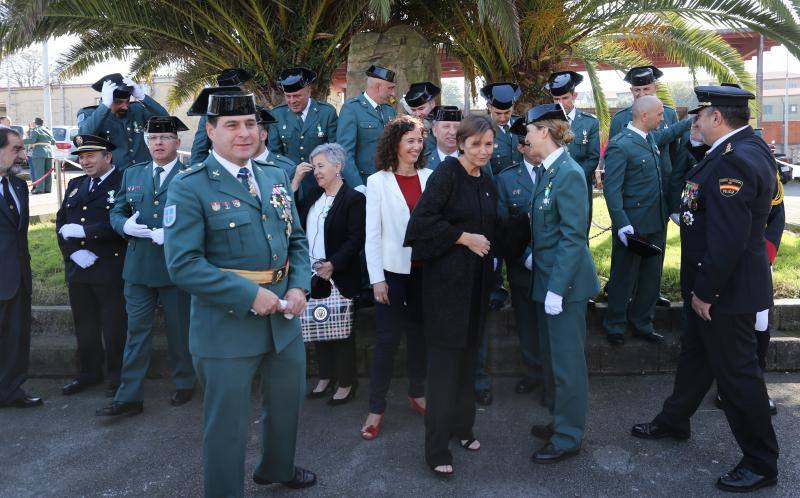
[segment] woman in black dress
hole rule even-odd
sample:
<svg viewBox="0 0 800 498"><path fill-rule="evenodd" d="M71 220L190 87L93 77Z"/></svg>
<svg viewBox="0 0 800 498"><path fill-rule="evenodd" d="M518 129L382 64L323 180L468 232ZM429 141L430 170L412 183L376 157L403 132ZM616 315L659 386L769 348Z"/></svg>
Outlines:
<svg viewBox="0 0 800 498"><path fill-rule="evenodd" d="M482 337L492 279L492 248L497 222L497 194L491 178L481 172L481 168L489 161L494 150L494 133L491 121L484 116L470 116L461 123L456 137L461 154L459 158L447 157L430 177L426 188L409 221L405 243L412 247L412 261L423 261L423 317L426 342L428 348L427 409L425 416L426 433L425 450L427 463L435 473L445 476L453 474L452 455L449 450L449 439L456 437L461 447L469 451L477 451L481 446L472 433L475 417L474 373L478 347Z"/></svg>

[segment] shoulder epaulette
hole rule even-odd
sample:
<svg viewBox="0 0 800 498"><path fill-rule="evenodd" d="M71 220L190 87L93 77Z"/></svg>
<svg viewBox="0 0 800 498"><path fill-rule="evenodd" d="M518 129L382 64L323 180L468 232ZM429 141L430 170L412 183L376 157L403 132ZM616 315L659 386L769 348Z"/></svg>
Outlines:
<svg viewBox="0 0 800 498"><path fill-rule="evenodd" d="M177 178L184 178L204 169L207 165L203 162L194 164L178 171L178 175Z"/></svg>
<svg viewBox="0 0 800 498"><path fill-rule="evenodd" d="M619 114L622 113L631 109L631 107L629 106L614 113L614 117L615 116Z"/></svg>
<svg viewBox="0 0 800 498"><path fill-rule="evenodd" d="M597 116L596 116L593 114L583 111L578 111L580 114L586 117L596 120L598 120Z"/></svg>
<svg viewBox="0 0 800 498"><path fill-rule="evenodd" d="M144 161L146 162L142 162L136 163L131 165L126 168L126 171L132 168L147 166L153 162L151 161Z"/></svg>
<svg viewBox="0 0 800 498"><path fill-rule="evenodd" d="M524 166L520 163L521 164L513 164L509 165L502 169L497 173L498 176L504 173L506 173L510 171L514 171L516 173L519 167Z"/></svg>

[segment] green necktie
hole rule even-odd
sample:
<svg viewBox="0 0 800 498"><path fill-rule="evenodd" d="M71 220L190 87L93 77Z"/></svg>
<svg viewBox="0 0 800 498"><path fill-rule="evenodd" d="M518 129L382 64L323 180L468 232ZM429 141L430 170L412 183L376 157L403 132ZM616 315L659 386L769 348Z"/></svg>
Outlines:
<svg viewBox="0 0 800 498"><path fill-rule="evenodd" d="M159 167L154 168L154 176L153 180L154 184L154 192L158 192L159 189L161 184L161 175L164 171L163 167L157 166Z"/></svg>

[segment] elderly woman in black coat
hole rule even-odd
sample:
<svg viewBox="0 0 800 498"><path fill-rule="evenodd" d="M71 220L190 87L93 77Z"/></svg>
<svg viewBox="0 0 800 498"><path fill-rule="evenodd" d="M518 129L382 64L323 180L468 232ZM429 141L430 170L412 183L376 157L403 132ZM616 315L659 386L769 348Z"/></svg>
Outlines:
<svg viewBox="0 0 800 498"><path fill-rule="evenodd" d="M460 158L447 157L432 174L407 227L405 244L412 246L412 261L423 261L423 321L428 353L428 367L425 453L427 463L435 473L445 476L453 473L449 441L454 435L461 446L468 451L479 451L480 443L474 438L475 405L473 385L477 352L483 332L492 280L493 243L497 224L497 195L492 179L480 170L490 159L494 149L494 133L491 121L484 116L470 116L461 123L457 135Z"/></svg>

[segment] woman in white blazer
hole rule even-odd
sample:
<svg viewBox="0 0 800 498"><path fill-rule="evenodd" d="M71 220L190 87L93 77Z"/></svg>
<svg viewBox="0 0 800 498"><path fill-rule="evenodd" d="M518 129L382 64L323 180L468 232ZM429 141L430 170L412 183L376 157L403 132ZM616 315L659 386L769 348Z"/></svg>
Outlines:
<svg viewBox="0 0 800 498"><path fill-rule="evenodd" d="M424 385L427 362L425 343L421 321L422 313L420 267L411 262L411 248L403 247L407 223L431 173L425 166L424 143L426 132L423 124L417 117L401 116L388 122L376 148L376 172L367 179L366 235L365 252L367 267L376 305L376 340L371 367L369 395L369 414L361 430L362 438L370 440L378 436L386 405L386 395L390 385L396 351L403 335L407 336L407 351L408 399L410 407L423 415L425 411Z"/></svg>

